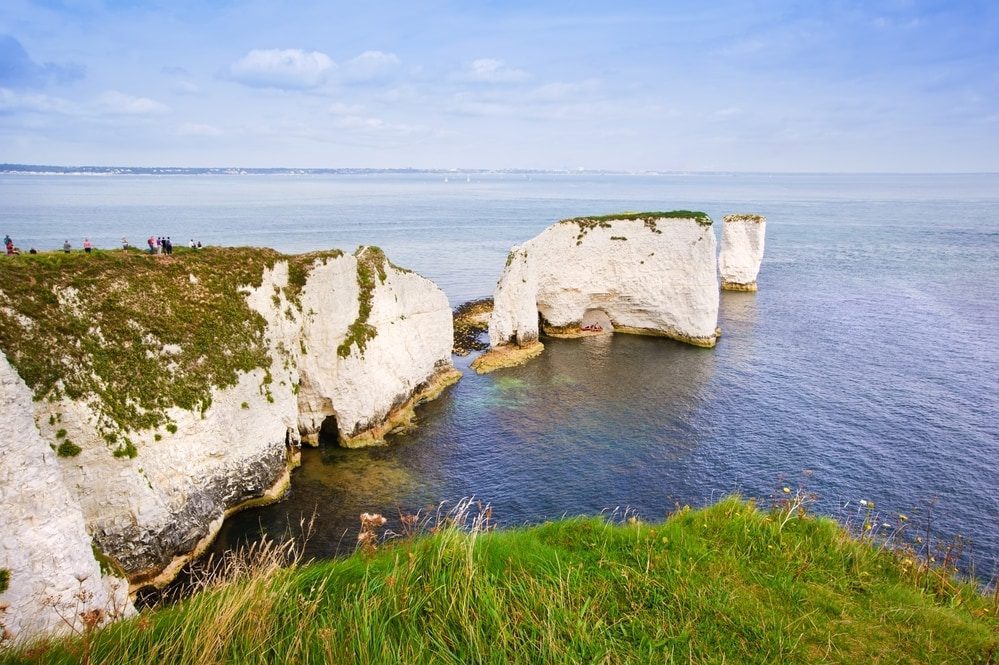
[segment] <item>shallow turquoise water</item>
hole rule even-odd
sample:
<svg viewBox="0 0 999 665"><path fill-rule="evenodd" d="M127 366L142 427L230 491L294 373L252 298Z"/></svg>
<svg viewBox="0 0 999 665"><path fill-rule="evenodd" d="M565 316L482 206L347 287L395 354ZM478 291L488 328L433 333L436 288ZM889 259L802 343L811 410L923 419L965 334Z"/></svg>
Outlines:
<svg viewBox="0 0 999 665"><path fill-rule="evenodd" d="M57 247L68 236L78 247L86 234L100 246L159 233L208 243L267 245L289 252L377 243L397 262L438 281L454 304L491 293L510 246L530 238L558 218L623 210L688 208L705 210L718 221L727 212L758 212L768 216L767 251L756 294L722 293L720 324L725 333L715 350L703 350L664 340L622 336L549 342L544 356L528 365L482 377L470 372L447 395L420 410L420 429L387 447L364 451L308 450L286 501L232 518L216 545L221 549L262 530L278 534L315 511L317 527L308 554L321 557L352 546L358 514L367 509L391 514L472 495L493 503L495 517L508 524L629 506L648 518L661 517L677 503L700 503L733 491L764 497L780 486L804 483L819 495L818 509L837 516L852 515L859 498L874 501L887 517L934 501L934 528L971 537L979 574L989 576L999 555L999 378L999 176L692 175L688 176L472 176L472 181L425 174L404 176L102 177L0 177L0 231L13 235L19 246Z"/></svg>

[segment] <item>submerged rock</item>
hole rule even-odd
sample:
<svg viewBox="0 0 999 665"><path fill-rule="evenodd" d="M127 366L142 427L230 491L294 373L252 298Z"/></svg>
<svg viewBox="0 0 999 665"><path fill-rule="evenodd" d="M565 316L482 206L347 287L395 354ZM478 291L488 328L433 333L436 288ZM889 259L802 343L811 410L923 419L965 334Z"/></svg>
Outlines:
<svg viewBox="0 0 999 665"><path fill-rule="evenodd" d="M756 280L763 257L765 236L766 220L762 215L752 214L731 214L724 217L723 234L719 259L719 267L721 278L721 288L725 290L755 292L757 288Z"/></svg>
<svg viewBox="0 0 999 665"><path fill-rule="evenodd" d="M346 447L383 443L386 435L412 426L416 404L434 397L460 377L451 364L452 314L445 294L429 280L391 264L377 247L364 247L351 256L338 251L286 257L267 250L239 249L181 253L164 259L127 253L64 258L16 257L0 281L9 306L0 311L0 346L29 386L4 414L29 423L41 449L36 461L64 493L53 510L40 501L4 531L4 543L35 542L51 564L16 573L20 583L42 590L66 571L58 537L38 540L27 531L59 532L61 521L75 514L81 530L70 546L96 567L86 535L136 587L166 584L186 562L210 544L227 514L277 499L288 485L300 441L317 444L321 436ZM25 442L6 429L0 443L0 461L22 451ZM4 467L4 510L19 473ZM49 446L67 454L57 459Z"/></svg>
<svg viewBox="0 0 999 665"><path fill-rule="evenodd" d="M472 365L481 372L522 362L539 353L539 333L567 337L609 332L664 336L702 347L713 347L717 338L718 284L716 272L715 241L709 216L699 212L676 211L635 213L563 220L511 251L494 295L494 308L488 325L491 350Z"/></svg>
<svg viewBox="0 0 999 665"><path fill-rule="evenodd" d="M487 349L489 345L479 338L488 331L488 322L493 306L493 297L485 297L466 302L456 308L453 313L454 327L454 340L452 352L456 355L465 356L472 351L481 351Z"/></svg>

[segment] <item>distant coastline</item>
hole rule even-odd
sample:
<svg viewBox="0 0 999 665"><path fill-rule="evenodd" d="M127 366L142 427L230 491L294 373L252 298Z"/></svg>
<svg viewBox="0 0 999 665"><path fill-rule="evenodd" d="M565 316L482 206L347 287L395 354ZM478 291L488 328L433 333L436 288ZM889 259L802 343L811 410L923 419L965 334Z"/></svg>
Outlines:
<svg viewBox="0 0 999 665"><path fill-rule="evenodd" d="M500 174L525 175L691 175L685 172L663 172L649 171L643 172L600 170L562 169L549 170L541 169L481 169L471 168L433 169L411 168L289 168L285 167L263 168L219 167L148 167L126 166L68 166L13 164L0 164L0 174L49 175L275 175L353 175L376 174Z"/></svg>
<svg viewBox="0 0 999 665"><path fill-rule="evenodd" d="M319 175L438 174L444 176L459 174L463 175L488 174L508 175L653 176L677 177L743 175L766 176L847 176L866 175L889 176L952 176L999 175L999 172L841 172L693 171L589 169L580 168L546 169L512 168L419 168L411 167L389 168L362 168L344 167L340 168L244 167L151 167L129 166L93 166L79 165L69 166L5 163L0 163L0 175L189 175L193 176L272 175Z"/></svg>

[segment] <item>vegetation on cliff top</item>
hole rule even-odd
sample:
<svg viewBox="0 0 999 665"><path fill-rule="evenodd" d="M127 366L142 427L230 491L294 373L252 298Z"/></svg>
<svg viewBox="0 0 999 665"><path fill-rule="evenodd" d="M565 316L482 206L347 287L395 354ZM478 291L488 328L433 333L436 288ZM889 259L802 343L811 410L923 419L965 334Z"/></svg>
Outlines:
<svg viewBox="0 0 999 665"><path fill-rule="evenodd" d="M468 532L443 523L430 535L374 549L370 537L360 538L362 551L346 559L283 568L267 557L232 581L173 605L73 639L37 643L0 654L0 662L77 663L85 653L93 662L127 663L576 663L727 662L736 663L993 662L997 644L997 604L972 585L849 535L836 522L803 514L792 505L764 511L734 497L700 510L682 509L661 524L611 524L600 518L573 518L512 530Z"/></svg>
<svg viewBox="0 0 999 665"><path fill-rule="evenodd" d="M559 223L564 224L574 223L582 226L592 226L604 222L623 220L638 220L642 221L664 219L692 219L703 225L710 226L712 222L711 217L702 211L675 210L671 211L623 212L620 213L596 216L585 216L561 220Z"/></svg>
<svg viewBox="0 0 999 665"><path fill-rule="evenodd" d="M263 271L281 259L289 262L289 284L283 291L288 301L296 305L308 272L317 259L324 260L341 255L339 250L292 256L261 248L207 248L195 251L177 247L174 254L152 256L138 250L64 254L50 253L5 257L0 275L0 347L39 400L63 397L90 402L101 418L98 426L110 446L124 456L134 456L134 447L123 433L167 424L166 410L171 407L204 411L210 405L212 389L234 385L240 373L271 365L264 338L265 320L246 303L245 287L260 287Z"/></svg>
<svg viewBox="0 0 999 665"><path fill-rule="evenodd" d="M765 222L765 218L763 215L747 213L741 213L739 214L730 214L725 216L723 221L727 223L729 222L746 221L756 223L761 223Z"/></svg>
<svg viewBox="0 0 999 665"><path fill-rule="evenodd" d="M708 227L712 225L712 220L706 213L698 211L675 210L666 212L627 212L598 216L591 216L562 219L558 224L576 224L579 228L579 232L576 238L576 245L581 245L587 233L595 228L611 229L613 221L642 221L647 229L657 234L663 233L658 227L658 221L662 219L691 219L701 226ZM624 240L628 238L619 236L611 239Z"/></svg>
<svg viewBox="0 0 999 665"><path fill-rule="evenodd" d="M359 289L358 300L359 304L357 317L349 327L345 338L337 348L338 357L345 358L350 355L352 347L356 346L359 354L363 355L367 343L377 335L377 329L368 322L372 310L376 276L382 284L387 278L386 268L387 260L383 251L378 246L361 246L354 254L357 260L357 281Z"/></svg>

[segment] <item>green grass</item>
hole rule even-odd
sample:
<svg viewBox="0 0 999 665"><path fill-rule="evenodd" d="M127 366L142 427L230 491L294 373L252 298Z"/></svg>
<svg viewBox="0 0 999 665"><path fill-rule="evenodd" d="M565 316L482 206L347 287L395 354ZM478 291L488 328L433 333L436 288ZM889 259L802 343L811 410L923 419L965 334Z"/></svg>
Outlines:
<svg viewBox="0 0 999 665"><path fill-rule="evenodd" d="M703 510L682 510L661 524L610 524L600 518L572 518L526 528L473 533L446 526L431 535L382 547L381 551L299 567L280 568L266 563L232 582L179 603L74 639L29 645L0 654L0 663L77 663L88 653L93 662L120 663L691 663L868 663L994 662L998 625L995 600L937 570L904 563L898 556L847 535L834 521L775 510L768 512L733 497Z"/></svg>
<svg viewBox="0 0 999 665"><path fill-rule="evenodd" d="M627 212L597 216L587 216L565 219L559 222L563 224L572 223L595 223L622 220L639 220L676 219L692 219L703 225L709 226L713 223L709 215L701 211L675 210L669 211Z"/></svg>
<svg viewBox="0 0 999 665"><path fill-rule="evenodd" d="M79 454L82 450L81 448L68 439L66 439L59 444L56 450L58 457L74 457Z"/></svg>
<svg viewBox="0 0 999 665"><path fill-rule="evenodd" d="M151 256L138 250L64 254L60 252L6 257L0 275L0 347L39 400L67 397L89 402L100 416L99 429L107 439L130 430L148 429L167 423L166 410L172 406L204 412L211 403L211 389L234 385L240 373L271 365L264 339L265 319L248 307L242 287L259 287L264 269L283 259L289 261L289 285L284 289L287 299L295 304L313 262L341 255L339 250L290 257L263 248L211 248L195 251L178 248L172 256ZM135 456L127 444L118 448L123 456Z"/></svg>
<svg viewBox="0 0 999 665"><path fill-rule="evenodd" d="M358 315L348 328L347 335L337 348L338 357L345 358L350 355L353 347L357 348L359 355L363 355L367 343L377 335L377 329L368 323L373 303L376 276L382 284L387 279L386 266L387 260L382 250L375 246L363 246L354 253L357 260L357 281L359 289L359 302Z"/></svg>

